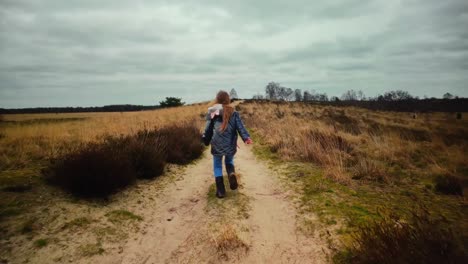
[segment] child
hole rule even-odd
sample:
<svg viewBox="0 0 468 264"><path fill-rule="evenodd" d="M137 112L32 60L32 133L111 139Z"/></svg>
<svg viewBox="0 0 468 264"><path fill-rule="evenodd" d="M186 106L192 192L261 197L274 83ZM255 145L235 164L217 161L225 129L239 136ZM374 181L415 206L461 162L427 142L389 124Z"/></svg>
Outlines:
<svg viewBox="0 0 468 264"><path fill-rule="evenodd" d="M236 112L230 104L229 94L224 91L219 91L216 97L216 104L208 109L208 113L206 119L207 121L205 130L205 134L207 134L211 120L213 119L214 123L214 132L211 141L211 152L213 156L214 169L214 173L216 184L216 196L219 198L223 198L226 192L223 179L222 168L222 161L223 155L226 169L231 190L237 189L238 185L235 173L234 161L233 159L237 149L237 132L246 144L251 144L253 143L248 132L245 128L238 112Z"/></svg>

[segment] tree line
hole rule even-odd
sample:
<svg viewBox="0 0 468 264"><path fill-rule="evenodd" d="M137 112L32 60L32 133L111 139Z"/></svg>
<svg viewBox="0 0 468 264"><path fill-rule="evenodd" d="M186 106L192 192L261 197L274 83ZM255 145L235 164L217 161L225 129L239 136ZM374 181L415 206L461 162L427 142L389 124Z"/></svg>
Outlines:
<svg viewBox="0 0 468 264"><path fill-rule="evenodd" d="M19 114L42 113L66 113L89 112L125 112L138 111L153 110L161 108L181 106L185 104L181 98L173 97L166 97L164 101L159 102L159 105L149 105L151 106L137 105L126 104L118 105L109 105L98 107L46 107L28 108L24 108L8 109L0 108L0 114Z"/></svg>
<svg viewBox="0 0 468 264"><path fill-rule="evenodd" d="M394 90L386 92L383 94L372 97L366 97L362 90L355 90L353 89L345 91L340 97L334 96L328 97L327 93L320 93L313 90L311 91L307 90L303 91L300 89L294 89L282 86L280 83L274 82L269 82L265 88L265 95L258 94L254 95L252 99L262 100L285 101L317 101L321 102L334 101L390 101L413 100L420 100L419 96L412 96L409 92L401 90ZM451 94L452 93L445 93L442 97L442 99L459 99L459 97ZM425 99L438 99L433 97L431 98L422 98Z"/></svg>
<svg viewBox="0 0 468 264"><path fill-rule="evenodd" d="M346 90L340 97L334 96L329 97L326 93L321 93L314 91L288 88L283 86L279 83L275 82L270 82L265 87L265 95L260 94L254 95L252 99L256 100L285 101L308 102L320 104L327 104L341 106L353 106L362 107L375 110L402 111L431 111L454 112L468 112L468 99L464 98L460 98L450 93L446 93L440 98L428 97L421 98L411 95L409 92L401 90L394 90L385 92L374 97L367 97L362 90Z"/></svg>

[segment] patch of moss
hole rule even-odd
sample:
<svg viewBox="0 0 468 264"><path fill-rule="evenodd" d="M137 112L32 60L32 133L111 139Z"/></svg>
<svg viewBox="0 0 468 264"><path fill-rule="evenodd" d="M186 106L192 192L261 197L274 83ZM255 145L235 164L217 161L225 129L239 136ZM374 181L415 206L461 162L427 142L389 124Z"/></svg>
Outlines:
<svg viewBox="0 0 468 264"><path fill-rule="evenodd" d="M144 219L140 216L136 215L129 211L125 210L115 210L110 212L105 215L111 223L122 223L128 221L141 221Z"/></svg>
<svg viewBox="0 0 468 264"><path fill-rule="evenodd" d="M48 239L38 239L34 241L34 246L37 248L42 248L48 245L49 242Z"/></svg>

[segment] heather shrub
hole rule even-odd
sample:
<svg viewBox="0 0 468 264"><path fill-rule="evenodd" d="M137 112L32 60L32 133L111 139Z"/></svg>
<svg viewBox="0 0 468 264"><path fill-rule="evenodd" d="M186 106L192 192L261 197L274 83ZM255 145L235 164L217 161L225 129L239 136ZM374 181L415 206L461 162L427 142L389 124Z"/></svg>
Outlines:
<svg viewBox="0 0 468 264"><path fill-rule="evenodd" d="M50 183L60 186L76 195L94 197L105 197L131 184L138 178L153 178L163 174L166 162L185 164L199 157L204 149L200 141L200 133L195 124L172 125L159 129L138 131L135 135L114 137L110 136L105 137L102 142L89 143L54 160L51 167L46 174L47 179Z"/></svg>
<svg viewBox="0 0 468 264"><path fill-rule="evenodd" d="M158 131L163 139L166 145L167 151L167 162L177 164L186 164L199 157L203 154L204 147L201 142L200 137L200 133L199 129L195 124L191 123L184 123L180 124L176 124L169 126L163 128Z"/></svg>
<svg viewBox="0 0 468 264"><path fill-rule="evenodd" d="M333 260L337 263L393 263L466 263L467 259L466 253L453 232L449 227L447 222L442 218L435 219L425 208L414 210L409 220L403 220L394 215L390 214L383 216L381 220L377 220L367 225L361 225L353 236L353 243L342 252L336 255Z"/></svg>
<svg viewBox="0 0 468 264"><path fill-rule="evenodd" d="M166 164L167 148L162 137L156 132L158 130L150 131L145 130L140 132L135 136L130 138L127 148L128 154L138 179L141 178L150 179L162 175Z"/></svg>
<svg viewBox="0 0 468 264"><path fill-rule="evenodd" d="M78 196L95 197L105 197L130 184L136 180L136 174L129 159L125 149L121 148L121 144L112 144L115 143L123 143L114 139L111 141L107 141L103 143L88 143L78 150L70 153L54 161L50 171L47 176L48 181L53 184L60 186L66 190Z"/></svg>

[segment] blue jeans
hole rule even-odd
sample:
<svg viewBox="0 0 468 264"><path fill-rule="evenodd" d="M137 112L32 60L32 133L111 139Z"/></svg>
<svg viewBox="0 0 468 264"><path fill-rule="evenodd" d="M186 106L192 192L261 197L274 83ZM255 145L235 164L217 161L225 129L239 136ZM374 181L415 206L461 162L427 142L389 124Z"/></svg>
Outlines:
<svg viewBox="0 0 468 264"><path fill-rule="evenodd" d="M221 177L223 176L222 167L222 160L223 156L217 156L213 156L213 160L214 174L215 177ZM225 157L225 161L224 161L226 168L230 165L233 167L234 165L234 157L233 155L231 156L224 156Z"/></svg>

